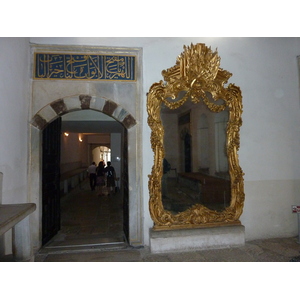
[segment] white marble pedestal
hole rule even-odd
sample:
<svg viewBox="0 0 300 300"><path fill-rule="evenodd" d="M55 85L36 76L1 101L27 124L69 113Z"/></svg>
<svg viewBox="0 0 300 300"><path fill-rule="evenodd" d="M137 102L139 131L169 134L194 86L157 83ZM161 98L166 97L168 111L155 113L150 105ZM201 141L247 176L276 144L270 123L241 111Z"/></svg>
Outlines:
<svg viewBox="0 0 300 300"><path fill-rule="evenodd" d="M150 229L150 249L152 253L158 253L182 251L187 251L202 250L224 248L242 246L245 244L245 229L243 225L233 225L229 226L224 226L208 228L179 229L173 230L156 230Z"/></svg>
<svg viewBox="0 0 300 300"><path fill-rule="evenodd" d="M29 216L36 208L36 204L32 203L26 203L22 204L14 204L0 205L0 236L6 232L10 229L12 229L13 241L12 240L13 245L12 245L14 260L17 261L33 261L33 252L32 247L30 227Z"/></svg>

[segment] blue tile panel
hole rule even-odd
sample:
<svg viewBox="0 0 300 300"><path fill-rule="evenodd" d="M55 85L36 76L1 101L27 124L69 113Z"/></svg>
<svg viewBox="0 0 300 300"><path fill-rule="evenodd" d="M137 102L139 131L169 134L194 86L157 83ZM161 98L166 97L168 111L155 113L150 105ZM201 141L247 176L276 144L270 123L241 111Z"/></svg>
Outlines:
<svg viewBox="0 0 300 300"><path fill-rule="evenodd" d="M99 80L122 81L135 81L135 74L136 56L130 56L109 55L85 54L69 54L47 53L35 53L34 79L52 79L59 80L57 79L78 80Z"/></svg>

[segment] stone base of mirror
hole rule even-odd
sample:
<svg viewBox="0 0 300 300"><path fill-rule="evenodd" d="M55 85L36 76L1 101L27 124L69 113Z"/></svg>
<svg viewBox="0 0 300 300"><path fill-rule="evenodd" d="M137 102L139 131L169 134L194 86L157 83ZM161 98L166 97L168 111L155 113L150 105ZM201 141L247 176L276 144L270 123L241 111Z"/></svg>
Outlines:
<svg viewBox="0 0 300 300"><path fill-rule="evenodd" d="M245 227L242 225L234 225L230 226L225 226L206 228L177 229L175 230L159 230L150 229L150 249L151 253L177 252L182 251L190 251L236 247L245 245Z"/></svg>

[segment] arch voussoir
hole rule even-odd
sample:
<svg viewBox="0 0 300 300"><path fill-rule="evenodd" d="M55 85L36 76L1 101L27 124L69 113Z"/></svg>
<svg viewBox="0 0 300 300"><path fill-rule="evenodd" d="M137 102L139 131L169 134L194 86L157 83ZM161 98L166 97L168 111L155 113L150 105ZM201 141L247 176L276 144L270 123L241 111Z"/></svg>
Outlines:
<svg viewBox="0 0 300 300"><path fill-rule="evenodd" d="M136 121L134 117L125 109L119 105L115 102L111 100L99 97L95 97L88 95L80 95L76 96L72 96L58 99L50 103L37 112L33 117L31 121L32 126L42 130L50 123L55 119L60 116L73 111L90 109L101 112L113 118L122 124L127 129L131 128L132 126L136 125Z"/></svg>

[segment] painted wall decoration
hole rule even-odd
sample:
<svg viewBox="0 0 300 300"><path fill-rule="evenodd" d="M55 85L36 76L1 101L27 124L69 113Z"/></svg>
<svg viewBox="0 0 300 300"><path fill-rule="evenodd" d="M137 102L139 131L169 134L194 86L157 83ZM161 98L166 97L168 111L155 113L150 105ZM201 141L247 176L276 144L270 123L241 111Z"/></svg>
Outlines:
<svg viewBox="0 0 300 300"><path fill-rule="evenodd" d="M68 80L99 80L136 81L135 72L136 58L135 56L115 55L82 54L72 54L50 53L34 53L34 60L35 64L33 77L36 79L53 79L57 80L61 79Z"/></svg>

